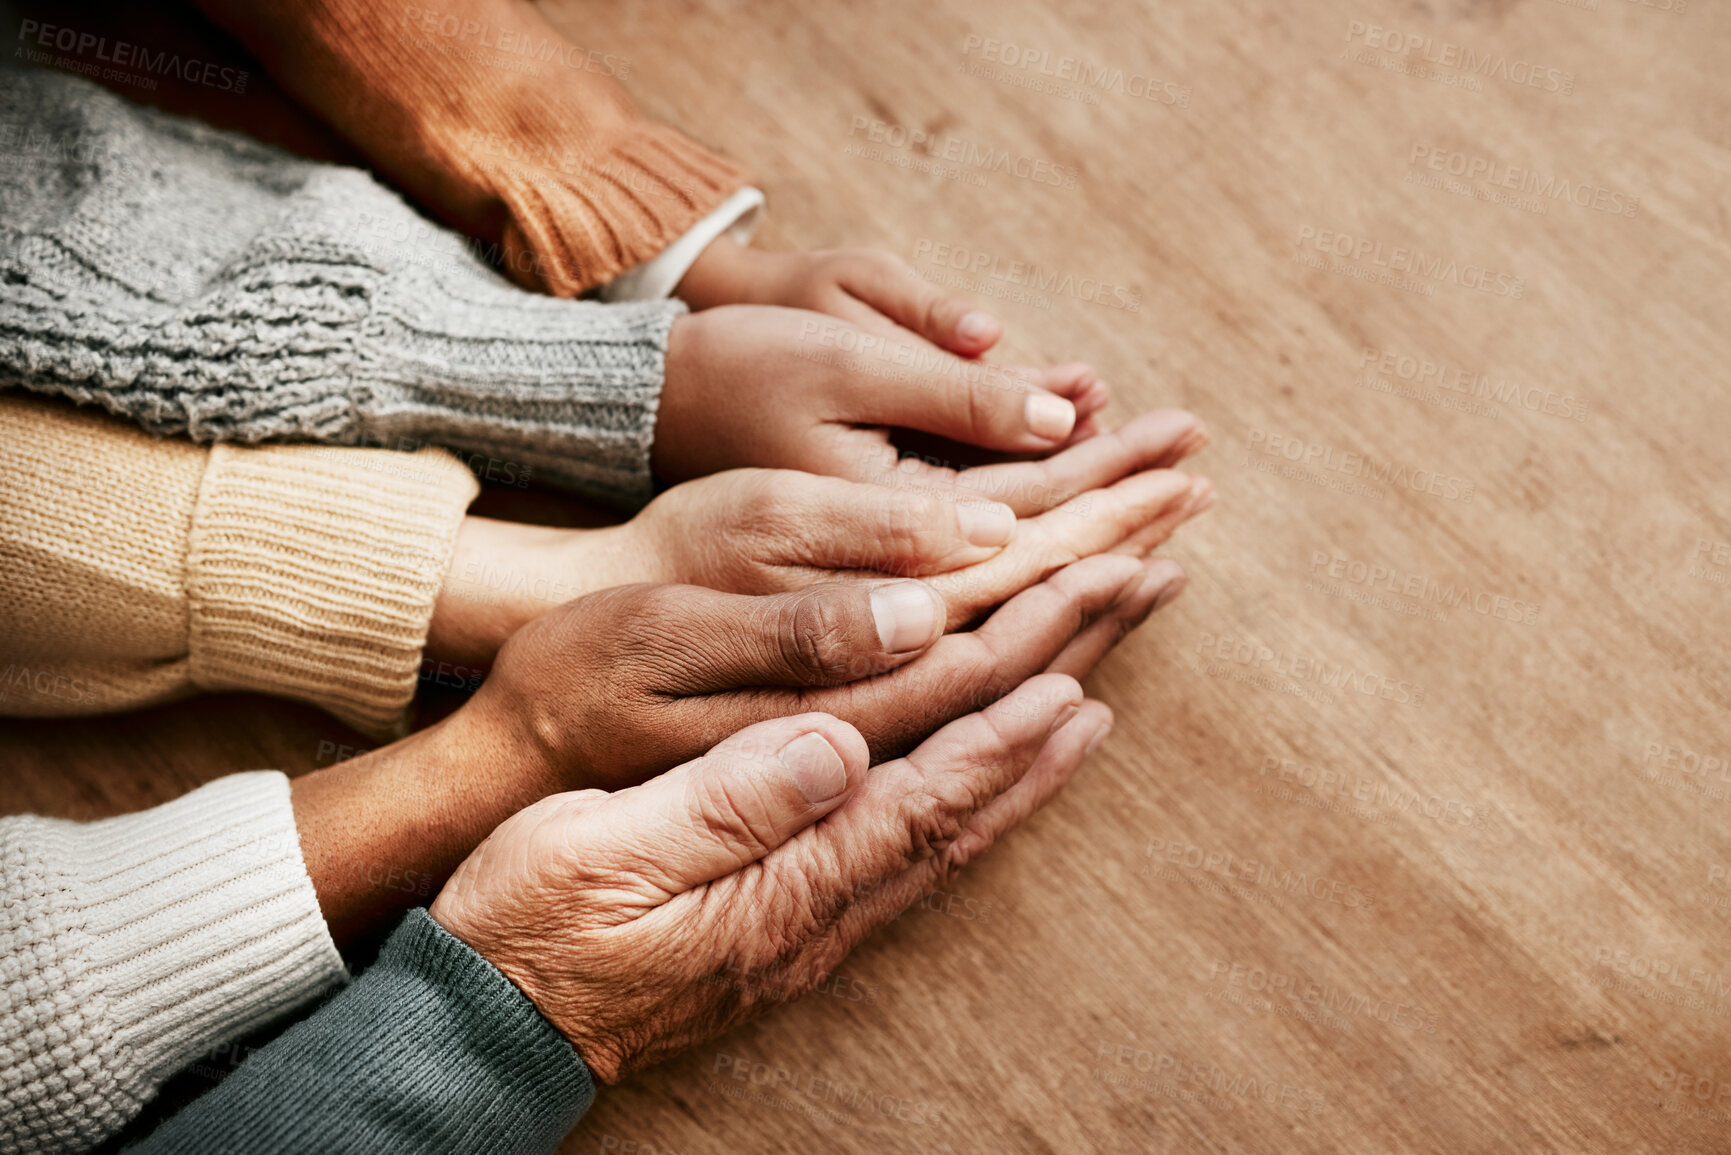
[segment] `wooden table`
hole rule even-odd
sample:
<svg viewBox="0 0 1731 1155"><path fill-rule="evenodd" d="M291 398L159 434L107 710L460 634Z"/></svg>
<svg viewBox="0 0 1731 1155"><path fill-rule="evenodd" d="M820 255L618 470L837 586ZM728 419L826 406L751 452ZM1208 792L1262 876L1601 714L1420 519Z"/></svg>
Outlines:
<svg viewBox="0 0 1731 1155"><path fill-rule="evenodd" d="M1731 1151L1731 743L1724 720L1731 688L1731 502L1723 494L1731 435L1724 367L1731 359L1731 16L1709 0L1305 4L955 3L660 5L640 2L549 7L580 45L620 59L643 104L755 167L771 201L770 246L881 245L998 309L1017 358L1093 360L1116 389L1117 411L1181 404L1205 416L1217 441L1195 464L1216 481L1220 506L1169 547L1191 573L1189 593L1111 657L1090 686L1118 712L1118 729L1064 796L958 881L864 945L823 992L606 1093L566 1144L568 1152ZM94 724L7 724L0 807L89 817L150 805L231 768L326 765L353 736L309 709L231 697Z"/></svg>

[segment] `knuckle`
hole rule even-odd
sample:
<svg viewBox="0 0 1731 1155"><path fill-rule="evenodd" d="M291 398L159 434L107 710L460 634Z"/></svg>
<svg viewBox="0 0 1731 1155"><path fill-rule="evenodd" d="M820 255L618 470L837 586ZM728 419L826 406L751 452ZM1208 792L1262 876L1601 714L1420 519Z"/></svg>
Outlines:
<svg viewBox="0 0 1731 1155"><path fill-rule="evenodd" d="M911 574L921 571L919 566L906 564L941 558L957 544L958 533L947 505L935 498L922 495L898 495L896 499L887 501L874 519L885 559L892 567L887 572Z"/></svg>
<svg viewBox="0 0 1731 1155"><path fill-rule="evenodd" d="M767 798L761 768L755 764L736 763L697 777L693 786L692 811L710 834L728 847L748 854L754 859L761 858L776 845L776 832L771 816L773 803Z"/></svg>
<svg viewBox="0 0 1731 1155"><path fill-rule="evenodd" d="M782 610L781 633L784 654L795 670L815 680L832 677L847 671L853 651L846 615L831 591L810 590L791 597Z"/></svg>
<svg viewBox="0 0 1731 1155"><path fill-rule="evenodd" d="M904 861L909 865L943 858L960 834L968 817L977 809L978 801L961 775L948 774L925 777L901 794L896 807L896 821L905 838L903 847Z"/></svg>

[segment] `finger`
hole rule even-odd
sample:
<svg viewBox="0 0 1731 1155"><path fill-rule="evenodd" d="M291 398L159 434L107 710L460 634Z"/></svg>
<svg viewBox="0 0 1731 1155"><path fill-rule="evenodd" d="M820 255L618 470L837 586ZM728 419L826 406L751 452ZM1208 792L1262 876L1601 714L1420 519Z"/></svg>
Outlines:
<svg viewBox="0 0 1731 1155"><path fill-rule="evenodd" d="M943 636L922 657L880 677L867 677L832 686L801 689L774 688L675 699L665 704L663 733L674 736L680 750L701 750L725 735L767 718L818 709L853 724L864 736L875 760L898 756L950 720L977 711L1044 670L1096 621L1119 612L1120 603L1139 621L1158 592L1147 592L1147 563L1107 553L1076 563L1011 599L973 632ZM737 682L742 686L765 686L767 680Z"/></svg>
<svg viewBox="0 0 1731 1155"><path fill-rule="evenodd" d="M890 487L920 489L935 493L956 492L1003 502L1023 517L1049 510L1087 491L1107 486L1135 471L1171 467L1208 444L1208 434L1196 415L1180 410L1162 410L1141 414L1117 429L1072 445L1044 460L987 465L959 472L910 457L896 459L893 450L880 444L859 450L853 457L855 478Z"/></svg>
<svg viewBox="0 0 1731 1155"><path fill-rule="evenodd" d="M856 340L858 354L844 362L836 377L839 391L834 419L852 424L882 425L918 430L989 450L1009 452L1049 451L1069 438L1077 418L1072 402L1026 380L1020 373L993 363L966 360L907 341L860 333Z"/></svg>
<svg viewBox="0 0 1731 1155"><path fill-rule="evenodd" d="M974 815L953 844L951 869L959 869L1050 802L1077 771L1086 757L1108 736L1113 724L1112 710L1102 702L1090 699L1083 702L1079 711L1049 737L1030 769L1014 784Z"/></svg>
<svg viewBox="0 0 1731 1155"><path fill-rule="evenodd" d="M1072 679L1042 676L1028 680L992 706L949 723L905 757L874 766L867 780L823 824L804 833L795 845L764 859L764 870L800 899L792 916L808 935L833 922L847 947L918 898L925 888L911 887L899 893L894 883L919 864L942 863L974 816L1015 786L1036 763L1051 736L1078 713L1084 696Z"/></svg>
<svg viewBox="0 0 1731 1155"><path fill-rule="evenodd" d="M850 581L822 583L789 593L760 596L739 595L690 586L655 587L664 592L641 608L631 627L636 635L667 643L656 647L666 658L655 690L684 697L743 687L832 685L882 673L909 661L939 638L946 615L941 599L920 580L897 580L872 584Z"/></svg>
<svg viewBox="0 0 1731 1155"><path fill-rule="evenodd" d="M624 880L621 889L647 905L657 905L673 895L734 872L766 856L844 802L865 779L869 760L864 741L853 728L828 715L812 713L762 722L725 739L705 755L639 785L617 792L586 815L577 832L585 864Z"/></svg>
<svg viewBox="0 0 1731 1155"><path fill-rule="evenodd" d="M848 920L857 918L873 927L893 918L915 901L944 884L947 879L1052 800L1072 778L1085 759L1112 730L1112 712L1103 702L1084 700L1078 712L1049 736L1027 772L968 819L946 853L913 865L897 877L873 888L842 920L842 933L849 933Z"/></svg>
<svg viewBox="0 0 1731 1155"><path fill-rule="evenodd" d="M999 603L1057 570L1084 557L1113 550L1139 557L1144 553L1119 548L1153 523L1163 525L1167 534L1180 522L1192 500L1193 478L1174 470L1156 470L1131 475L1113 486L1084 494L1053 510L1020 523L1013 544L990 559L964 569L933 575L928 580L949 606L949 628L958 628L984 609Z"/></svg>
<svg viewBox="0 0 1731 1155"><path fill-rule="evenodd" d="M1079 679L1086 677L1129 632L1142 624L1150 614L1168 605L1183 592L1188 581L1180 566L1169 558L1154 558L1146 562L1146 575L1143 585L1126 598L1113 615L1091 623L1074 637L1046 667L1047 672L1064 674Z"/></svg>
<svg viewBox="0 0 1731 1155"><path fill-rule="evenodd" d="M1148 564L1120 556L1102 555L1074 564L1011 599L974 631L942 637L922 658L885 677L800 694L800 708L826 710L850 721L863 733L877 760L903 753L938 726L992 702L1056 662L1078 637L1126 614L1131 621L1108 634L1118 636L1146 616L1160 589L1150 585ZM1174 569L1155 576L1171 580Z"/></svg>
<svg viewBox="0 0 1731 1155"><path fill-rule="evenodd" d="M765 501L743 513L741 521L773 541L788 542L789 553L784 562L833 570L856 569L906 576L950 571L982 562L998 553L1016 531L1015 512L1002 503L918 493L792 471L778 471L769 475Z"/></svg>
<svg viewBox="0 0 1731 1155"><path fill-rule="evenodd" d="M1039 374L1039 383L1049 390L1070 400L1076 407L1079 419L1097 413L1109 403L1111 394L1108 386L1100 378L1094 367L1084 362L1070 362L1048 368Z"/></svg>
<svg viewBox="0 0 1731 1155"><path fill-rule="evenodd" d="M997 318L935 288L902 260L887 253L860 253L840 263L836 282L850 295L936 345L964 357L976 357L992 347L1002 336L1002 327Z"/></svg>
<svg viewBox="0 0 1731 1155"><path fill-rule="evenodd" d="M1163 511L1114 549L1132 556L1145 556L1167 540L1180 525L1204 513L1214 505L1216 497L1211 482L1205 478L1194 478L1186 498Z"/></svg>

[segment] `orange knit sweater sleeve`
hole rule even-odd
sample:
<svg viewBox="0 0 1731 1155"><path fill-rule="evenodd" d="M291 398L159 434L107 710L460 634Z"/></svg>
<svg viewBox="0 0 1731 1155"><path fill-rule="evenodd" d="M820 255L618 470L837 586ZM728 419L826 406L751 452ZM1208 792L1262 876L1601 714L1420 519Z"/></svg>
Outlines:
<svg viewBox="0 0 1731 1155"><path fill-rule="evenodd" d="M639 111L614 74L618 58L573 46L528 0L301 0L270 4L257 0L198 0L204 10L246 45L285 89L355 145L378 171L447 223L498 248L500 264L518 284L563 297L574 296L650 260L749 181L746 170Z"/></svg>

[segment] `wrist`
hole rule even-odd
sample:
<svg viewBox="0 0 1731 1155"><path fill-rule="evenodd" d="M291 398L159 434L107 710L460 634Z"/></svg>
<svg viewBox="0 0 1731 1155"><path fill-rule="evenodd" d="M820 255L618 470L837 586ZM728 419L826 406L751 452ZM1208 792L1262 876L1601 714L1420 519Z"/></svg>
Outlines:
<svg viewBox="0 0 1731 1155"><path fill-rule="evenodd" d="M426 654L442 660L490 664L511 634L549 609L591 592L639 578L619 578L615 572L630 556L628 526L573 530L538 527L471 516L464 519L453 547L451 562L437 597L427 639Z"/></svg>
<svg viewBox="0 0 1731 1155"><path fill-rule="evenodd" d="M727 304L765 303L761 289L762 273L775 256L741 245L725 232L704 249L674 290L674 295L685 302L694 311Z"/></svg>

